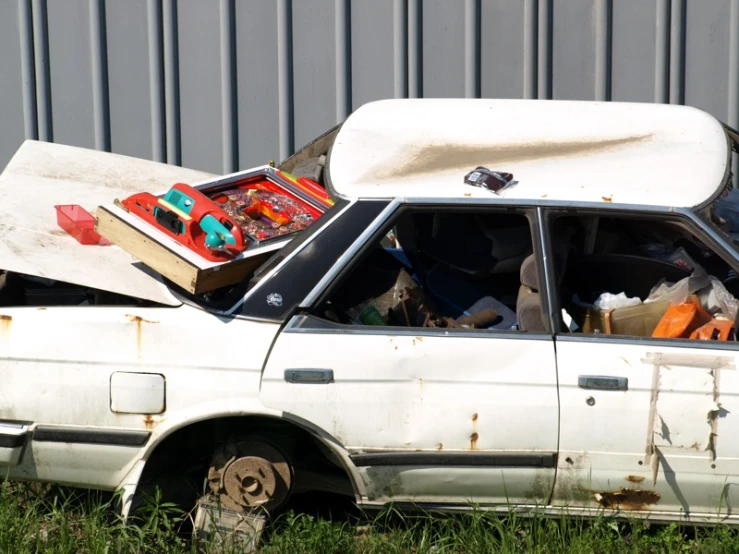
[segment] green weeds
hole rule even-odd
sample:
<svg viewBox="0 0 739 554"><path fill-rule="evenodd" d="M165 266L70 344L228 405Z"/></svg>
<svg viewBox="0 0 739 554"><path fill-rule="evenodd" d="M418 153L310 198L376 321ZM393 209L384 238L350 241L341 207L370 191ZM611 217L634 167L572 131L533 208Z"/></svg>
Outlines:
<svg viewBox="0 0 739 554"><path fill-rule="evenodd" d="M404 514L391 508L376 515L331 521L312 513L289 511L270 521L262 536L258 552L273 554L391 554L395 553L438 554L514 553L518 554L583 553L646 553L650 554L695 553L739 553L739 531L722 526L696 528L677 525L652 525L640 520L628 522L603 516L589 521L567 517L524 517L513 512L504 517L488 512L474 510L464 515ZM215 542L204 543L193 539L191 515L183 512L156 493L144 501L134 520L124 524L116 509L118 498L114 495L32 484L0 482L0 553L24 553L87 554L210 553L223 552ZM227 551L236 554L241 550L237 547Z"/></svg>

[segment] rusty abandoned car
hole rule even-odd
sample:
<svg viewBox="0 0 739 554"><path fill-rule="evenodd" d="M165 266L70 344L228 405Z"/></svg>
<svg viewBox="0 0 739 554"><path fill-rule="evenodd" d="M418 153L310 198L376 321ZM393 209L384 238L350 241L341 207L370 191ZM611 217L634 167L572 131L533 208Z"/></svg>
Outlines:
<svg viewBox="0 0 739 554"><path fill-rule="evenodd" d="M26 141L0 176L0 270L0 465L10 478L122 491L124 516L153 485L179 493L192 483L192 502L212 498L234 512L277 511L295 494L318 489L345 494L367 509L391 503L459 509L475 504L493 510L626 514L658 521L739 522L739 374L739 345L736 334L739 287L739 202L734 194L738 134L702 110L684 106L611 102L457 99L401 99L370 102L273 169L323 186L330 201L313 223L263 251L246 248L238 280L205 291L190 289L181 276L185 264L158 267L161 257L130 254L158 242L110 232L110 244L81 244L56 226L54 205L79 204L89 211L135 193L166 190L175 183L229 183L249 172L220 176L89 149ZM230 276L236 262L224 261L210 275ZM38 191L32 206L16 194L27 187Z"/></svg>

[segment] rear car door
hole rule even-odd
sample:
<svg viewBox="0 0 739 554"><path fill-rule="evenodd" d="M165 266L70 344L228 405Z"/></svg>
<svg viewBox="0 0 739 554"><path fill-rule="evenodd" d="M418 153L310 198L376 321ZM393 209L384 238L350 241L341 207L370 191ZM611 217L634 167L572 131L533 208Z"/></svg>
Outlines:
<svg viewBox="0 0 739 554"><path fill-rule="evenodd" d="M276 340L262 375L261 397L264 404L312 425L348 451L362 478L366 493L364 501L379 504L389 500L437 503L546 504L553 486L558 435L557 382L553 341L546 328L509 329L516 321L515 305L521 289L519 271L524 259L535 257L529 218L519 213L515 229L497 225L505 216L476 208L493 222L492 229L481 231L485 236L497 236L499 241L521 240L521 249L509 248L507 259L494 258L492 271L485 258L488 243L469 233L461 233L454 242L426 242L420 254L409 242L399 249L385 238L413 208L386 211L327 269L325 277L312 289ZM336 316L385 277L391 283L401 271L424 275L421 289L440 311L456 317L476 304L496 307L499 317L480 328L425 327L407 319L405 323L376 321L374 326ZM331 248L334 230L329 228L313 249ZM420 211L433 218L446 207L424 205ZM465 239L479 258L459 257ZM529 290L523 295L539 301L539 314L545 300ZM471 205L460 222L474 220ZM408 260L417 254L424 260L419 266ZM296 265L291 271L303 274Z"/></svg>
<svg viewBox="0 0 739 554"><path fill-rule="evenodd" d="M739 499L739 446L731 439L739 430L739 372L739 348L736 342L652 336L671 303L668 298L644 303L661 279L673 284L691 276L698 265L723 280L732 270L710 246L710 240L694 221L668 214L600 215L583 211L579 215L553 219L551 230L560 224L570 226L578 237L557 290L550 293L579 328L573 331L562 325L556 336L561 408L561 432L558 477L553 499L555 504L648 513L652 519L688 517L695 520L726 517ZM604 291L641 300L639 304L612 309L598 309L589 304ZM694 275L684 286L697 286L698 280Z"/></svg>

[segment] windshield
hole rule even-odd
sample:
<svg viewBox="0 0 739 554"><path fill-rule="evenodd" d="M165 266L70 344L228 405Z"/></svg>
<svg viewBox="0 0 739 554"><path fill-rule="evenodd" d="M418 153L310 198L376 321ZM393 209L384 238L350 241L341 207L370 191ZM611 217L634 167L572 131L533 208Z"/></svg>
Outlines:
<svg viewBox="0 0 739 554"><path fill-rule="evenodd" d="M737 179L739 172L739 132L724 124L725 129L733 150L729 178L724 189L718 197L701 211L699 215L734 248L735 252L739 254L739 191Z"/></svg>

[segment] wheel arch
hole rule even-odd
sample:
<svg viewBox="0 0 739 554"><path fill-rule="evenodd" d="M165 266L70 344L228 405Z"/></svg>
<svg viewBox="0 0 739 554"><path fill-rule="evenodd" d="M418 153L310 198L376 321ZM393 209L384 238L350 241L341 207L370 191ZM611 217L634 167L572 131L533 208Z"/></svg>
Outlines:
<svg viewBox="0 0 739 554"><path fill-rule="evenodd" d="M182 456L179 462L189 461L207 463L218 440L225 440L234 433L263 434L268 438L275 432L293 434L298 442L309 438L316 450L325 460L341 470L350 484L357 500L366 495L364 483L344 446L330 434L306 421L276 410L258 409L252 411L224 409L217 411L204 411L176 421L162 421L155 429L152 439L139 460L144 463L135 482L135 490L139 490L143 484L167 471L169 458ZM128 479L126 486L131 490L132 482ZM198 460L198 451L205 450Z"/></svg>

